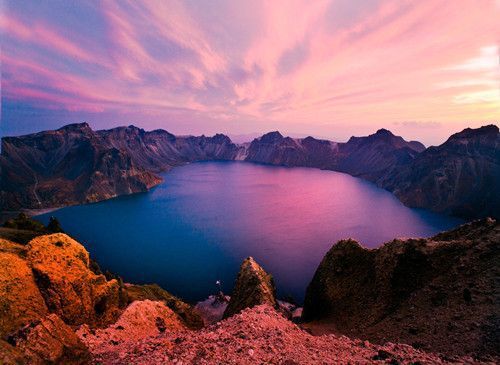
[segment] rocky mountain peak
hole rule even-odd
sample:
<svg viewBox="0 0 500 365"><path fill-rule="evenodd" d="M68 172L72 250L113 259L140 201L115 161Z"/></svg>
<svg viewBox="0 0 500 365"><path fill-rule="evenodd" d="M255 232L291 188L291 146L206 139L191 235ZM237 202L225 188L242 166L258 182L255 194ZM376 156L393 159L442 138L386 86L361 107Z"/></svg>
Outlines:
<svg viewBox="0 0 500 365"><path fill-rule="evenodd" d="M275 131L264 134L260 139L260 142L267 143L274 143L279 141L283 139L284 138L282 134L278 131Z"/></svg>
<svg viewBox="0 0 500 365"><path fill-rule="evenodd" d="M272 276L265 271L252 257L248 257L243 262L240 268L230 301L224 313L224 319L242 311L243 309L253 307L262 304L268 304L276 308L277 304L275 296L275 286Z"/></svg>
<svg viewBox="0 0 500 365"><path fill-rule="evenodd" d="M386 129L383 128L376 131L375 135L382 136L394 136L394 134L390 131Z"/></svg>
<svg viewBox="0 0 500 365"><path fill-rule="evenodd" d="M75 123L66 125L58 129L58 131L71 132L92 132L92 130L90 126L87 122L83 122L79 123Z"/></svg>
<svg viewBox="0 0 500 365"><path fill-rule="evenodd" d="M495 125L488 125L478 128L466 128L460 132L456 133L449 137L448 141L463 139L473 139L479 137L490 137L497 138L499 134L499 128Z"/></svg>

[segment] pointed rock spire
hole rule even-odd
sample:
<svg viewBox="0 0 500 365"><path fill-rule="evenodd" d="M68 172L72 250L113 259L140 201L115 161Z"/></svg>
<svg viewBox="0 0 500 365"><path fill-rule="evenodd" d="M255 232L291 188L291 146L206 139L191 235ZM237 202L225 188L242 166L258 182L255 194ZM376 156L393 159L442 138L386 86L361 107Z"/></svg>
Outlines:
<svg viewBox="0 0 500 365"><path fill-rule="evenodd" d="M227 318L247 308L262 304L268 304L276 308L277 304L275 296L275 288L272 276L265 271L252 257L248 257L242 263L230 301L224 313L224 318Z"/></svg>

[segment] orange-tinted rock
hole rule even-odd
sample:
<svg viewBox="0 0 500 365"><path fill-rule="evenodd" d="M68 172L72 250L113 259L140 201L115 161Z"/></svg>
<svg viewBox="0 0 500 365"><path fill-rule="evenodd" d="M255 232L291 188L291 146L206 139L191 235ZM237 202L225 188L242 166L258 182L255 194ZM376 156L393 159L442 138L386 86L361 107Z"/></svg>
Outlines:
<svg viewBox="0 0 500 365"><path fill-rule="evenodd" d="M91 349L94 354L105 352L133 343L146 338L154 337L167 332L173 332L187 330L185 326L177 314L176 314L162 302L146 300L144 301L135 301L131 304L126 309L115 323L104 329L90 330L88 326L83 326L76 332L81 340Z"/></svg>
<svg viewBox="0 0 500 365"><path fill-rule="evenodd" d="M138 285L126 284L125 287L129 303L146 300L159 301L163 302L168 307L180 317L186 326L192 329L198 329L203 327L203 320L197 309L181 300L155 284Z"/></svg>
<svg viewBox="0 0 500 365"><path fill-rule="evenodd" d="M114 280L107 281L104 275L96 275L89 268L89 255L83 246L65 234L58 233L44 236L40 236L29 242L27 249L27 262L31 265L36 282L50 312L57 313L67 324L79 324L102 325L114 320L119 315L120 299L120 290L118 282Z"/></svg>
<svg viewBox="0 0 500 365"><path fill-rule="evenodd" d="M85 346L76 335L71 328L67 325L55 314L51 314L39 321L32 322L19 330L9 338L9 342L18 350L23 354L27 364L87 364L90 360L90 354Z"/></svg>
<svg viewBox="0 0 500 365"><path fill-rule="evenodd" d="M0 337L3 337L32 321L43 317L48 314L48 310L35 282L31 269L21 255L25 254L25 247L5 240L0 240Z"/></svg>

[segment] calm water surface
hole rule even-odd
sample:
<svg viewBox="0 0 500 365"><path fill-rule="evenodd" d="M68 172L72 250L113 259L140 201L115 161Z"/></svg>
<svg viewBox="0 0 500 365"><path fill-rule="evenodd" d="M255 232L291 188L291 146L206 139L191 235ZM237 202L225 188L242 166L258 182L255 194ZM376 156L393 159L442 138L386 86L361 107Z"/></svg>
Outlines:
<svg viewBox="0 0 500 365"><path fill-rule="evenodd" d="M147 193L121 197L99 203L65 208L37 217L46 223L50 215L56 216L68 233L84 244L91 254L103 268L119 274L128 282L145 283L157 283L171 292L190 301L202 299L216 291L215 280L222 280L224 290L230 292L240 264L245 257L252 256L269 272L273 274L280 296L291 295L300 302L303 298L306 287L325 253L337 240L352 237L368 247L375 247L396 237L425 237L458 225L460 221L452 218L405 207L390 193L364 181L345 174L314 169L274 167L240 162L202 162L179 167L164 175L164 183Z"/></svg>

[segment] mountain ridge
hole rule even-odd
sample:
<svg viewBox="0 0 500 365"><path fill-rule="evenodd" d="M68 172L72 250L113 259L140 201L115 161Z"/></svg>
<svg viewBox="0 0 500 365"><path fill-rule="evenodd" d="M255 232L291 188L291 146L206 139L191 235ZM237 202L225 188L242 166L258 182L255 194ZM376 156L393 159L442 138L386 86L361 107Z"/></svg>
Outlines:
<svg viewBox="0 0 500 365"><path fill-rule="evenodd" d="M352 137L346 142L335 142L312 137L294 138L284 136L278 131L269 132L248 143L234 144L227 135L201 136L176 136L163 129L149 131L130 125L95 131L86 122L70 124L53 131L45 131L18 137L3 137L0 158L0 210L9 210L51 208L100 201L120 195L147 191L162 181L159 173L190 162L214 160L239 160L273 165L311 167L342 172L370 181L395 194L405 205L468 218L500 216L500 196L496 191L500 183L500 135L495 124L475 129L468 128L452 135L443 145L426 148L421 142L403 140L385 128L365 137ZM440 187L444 177L447 183Z"/></svg>

